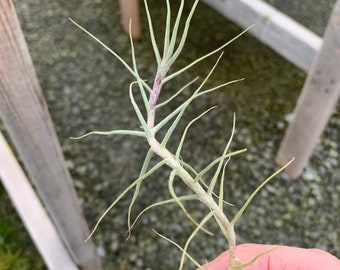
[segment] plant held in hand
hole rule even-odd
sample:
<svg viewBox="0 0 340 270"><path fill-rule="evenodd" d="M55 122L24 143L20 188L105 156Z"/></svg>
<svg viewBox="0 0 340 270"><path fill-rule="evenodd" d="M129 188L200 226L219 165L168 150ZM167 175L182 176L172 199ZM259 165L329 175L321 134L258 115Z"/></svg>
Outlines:
<svg viewBox="0 0 340 270"><path fill-rule="evenodd" d="M183 254L180 263L179 269L183 268L185 257L189 258L199 269L203 269L201 265L187 253L188 246L195 235L200 230L210 233L203 228L205 223L212 218L214 218L228 242L230 254L229 269L242 269L253 262L261 253L250 262L240 263L235 253L236 239L234 229L234 225L240 218L252 199L261 188L278 173L284 169L288 164L263 182L248 199L233 219L228 218L224 213L223 207L225 203L223 197L224 167L228 160L233 156L246 151L246 149L230 152L230 145L233 137L235 125L235 118L230 138L221 156L213 161L202 170L198 172L190 165L181 159L181 151L188 131L191 125L202 117L212 109L207 110L187 124L175 153L170 152L167 147L168 142L187 108L193 101L201 96L220 89L230 84L240 81L240 79L225 83L209 89L204 88L222 55L218 59L216 63L189 98L163 119L156 121L157 111L174 99L185 89L198 79L193 80L175 93L167 100L161 103L158 102L162 87L191 67L208 57L220 51L225 47L247 31L247 29L234 38L218 48L194 61L181 69L168 74L170 69L182 51L186 40L191 20L200 0L195 0L184 24L184 28L178 42L179 28L185 1L181 0L180 6L172 30L171 26L171 13L170 0L166 0L167 13L162 56L156 41L152 21L147 1L144 0L147 15L152 45L158 67L151 87L138 72L133 40L130 34L132 57L132 67L127 64L118 54L78 24L71 20L76 25L103 46L119 60L136 79L130 84L129 91L130 100L140 124L142 130L116 130L104 132L100 131L94 131L77 138L83 138L90 135L130 135L144 138L149 145L149 149L147 153L138 178L124 190L101 216L89 237L91 237L105 216L130 190L134 189L134 194L129 207L128 216L129 233L139 216L152 207L170 203L177 203L191 221L195 224L196 228L183 247L157 233L160 236L168 240L182 250ZM169 166L171 170L168 181L168 189L172 198L149 206L140 213L134 222L131 221L131 211L143 182L148 177L163 166ZM195 220L185 208L183 202L190 200L196 200L204 204L209 209L209 213L199 222ZM175 178L179 178L192 190L192 194L180 196L176 194L173 186ZM208 181L204 181L204 177L212 168L216 168L212 178ZM160 157L160 161L151 167L150 162L154 156ZM135 99L136 91L142 98L142 104L137 104ZM159 130L167 128L164 136L160 135ZM219 183L219 194L214 193L215 187ZM146 115L143 115L141 106L145 109Z"/></svg>

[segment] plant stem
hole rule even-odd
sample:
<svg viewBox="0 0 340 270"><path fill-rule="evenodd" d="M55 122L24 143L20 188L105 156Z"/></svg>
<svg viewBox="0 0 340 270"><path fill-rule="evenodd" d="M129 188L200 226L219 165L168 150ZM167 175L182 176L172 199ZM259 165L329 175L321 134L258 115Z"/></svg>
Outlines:
<svg viewBox="0 0 340 270"><path fill-rule="evenodd" d="M149 102L150 113L148 116L147 123L148 127L153 135L155 134L154 127L155 122L156 106L159 96L163 83L163 79L165 78L167 71L167 70L163 64L162 62L160 66L157 71L154 82L152 91L150 95Z"/></svg>
<svg viewBox="0 0 340 270"><path fill-rule="evenodd" d="M161 145L155 137L155 132L154 125L155 127L156 107L157 103L163 84L163 80L166 76L168 69L162 60L155 76L152 91L149 98L149 113L147 121L147 125L152 135L147 137L147 139L152 151L162 158L169 167L174 170L176 175L181 178L186 185L196 194L198 195L200 201L208 207L208 208L215 213L213 215L221 229L224 233L229 245L230 258L230 262L229 264L231 270L232 268L235 257L236 237L233 224L229 220L223 212L223 211L210 195L205 190L198 181L197 181L189 174L187 170L183 168L179 162L165 147Z"/></svg>
<svg viewBox="0 0 340 270"><path fill-rule="evenodd" d="M175 171L177 176L180 177L187 186L198 195L200 201L208 207L212 211L214 211L214 216L218 224L225 233L229 245L230 257L230 266L232 267L233 262L235 257L234 253L236 244L236 237L233 225L231 224L229 220L218 205L211 196L210 197L207 193L199 183L198 181L195 181L193 177L188 173L168 150L160 144L154 136L147 139L152 151L162 158L169 167Z"/></svg>

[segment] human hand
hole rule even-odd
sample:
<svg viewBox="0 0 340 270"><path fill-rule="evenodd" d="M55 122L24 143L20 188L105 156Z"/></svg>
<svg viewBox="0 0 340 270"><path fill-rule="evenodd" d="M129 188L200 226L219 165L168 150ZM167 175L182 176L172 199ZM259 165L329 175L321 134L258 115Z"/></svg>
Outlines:
<svg viewBox="0 0 340 270"><path fill-rule="evenodd" d="M242 263L246 263L252 260L257 254L270 251L261 256L251 265L245 268L245 270L340 270L340 260L334 256L324 251L317 249L306 249L294 247L275 245L247 244L241 244L236 247L235 255L240 259ZM209 263L204 265L202 269L209 270L228 270L229 260L229 252L226 251L222 253L215 259Z"/></svg>

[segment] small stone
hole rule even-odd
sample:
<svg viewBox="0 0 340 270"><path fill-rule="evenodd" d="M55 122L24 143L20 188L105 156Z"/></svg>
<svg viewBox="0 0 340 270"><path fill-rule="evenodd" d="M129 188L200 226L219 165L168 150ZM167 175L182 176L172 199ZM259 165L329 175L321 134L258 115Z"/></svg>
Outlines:
<svg viewBox="0 0 340 270"><path fill-rule="evenodd" d="M80 175L82 176L86 174L87 170L87 167L85 165L81 165L81 166L76 167L75 171Z"/></svg>
<svg viewBox="0 0 340 270"><path fill-rule="evenodd" d="M103 258L106 256L106 252L103 246L97 246L97 252L100 257Z"/></svg>

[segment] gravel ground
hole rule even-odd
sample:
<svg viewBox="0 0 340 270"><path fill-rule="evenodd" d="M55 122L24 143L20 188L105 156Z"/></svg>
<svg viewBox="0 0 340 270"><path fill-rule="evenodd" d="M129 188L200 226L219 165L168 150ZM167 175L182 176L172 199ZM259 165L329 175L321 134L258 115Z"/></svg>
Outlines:
<svg viewBox="0 0 340 270"><path fill-rule="evenodd" d="M120 13L117 1L85 0L81 1L15 0L15 4L46 99L70 170L89 225L92 228L99 216L129 183L137 177L147 148L142 139L115 137L92 137L74 142L68 138L93 130L135 129L138 124L127 95L128 85L133 79L116 59L68 21L69 16L100 38L125 59L130 59L129 39L120 28ZM230 135L233 112L237 117L237 127L232 149L248 148L247 152L232 159L227 170L225 198L236 206L225 209L232 216L262 180L276 170L274 158L286 127L285 116L292 112L306 75L250 36L245 35L226 48L221 62L208 86L244 77L246 80L194 102L183 119L183 126L195 116L213 105L219 106L195 125L188 136L182 157L198 170L220 155ZM338 106L327 127L306 169L301 177L292 182L283 173L261 191L236 227L239 242L273 243L325 249L339 257L340 246L339 233L340 186L339 149L340 107ZM180 253L171 245L155 235L151 227L182 244L194 228L177 207L172 205L152 210L140 220L128 241L123 240L127 228L126 213L130 198L130 193L104 220L94 237L105 269L176 269ZM237 35L241 30L201 2L194 18L186 47L175 68L179 68ZM166 171L153 175L142 189L134 213L135 214L151 203L168 197ZM217 234L213 237L199 235L192 245L191 254L200 260L211 259L228 246L212 222L208 227ZM141 14L143 36L135 43L140 73L147 79L151 80L156 68L149 40L145 15L142 7ZM172 88L177 89L197 76L204 77L218 57L214 56L184 74L163 90L164 98L171 93ZM165 10L163 1L153 0L150 4L158 36L162 37ZM190 94L188 90L159 115L166 115ZM187 206L197 218L202 217L206 210L196 203ZM16 223L14 211L9 205L5 213ZM180 131L172 138L174 147L180 138ZM176 191L184 194L187 190L178 183ZM3 193L0 198L8 206L9 201ZM23 254L32 247L28 246L23 248ZM27 237L20 227L22 238ZM172 2L176 7L178 0Z"/></svg>

